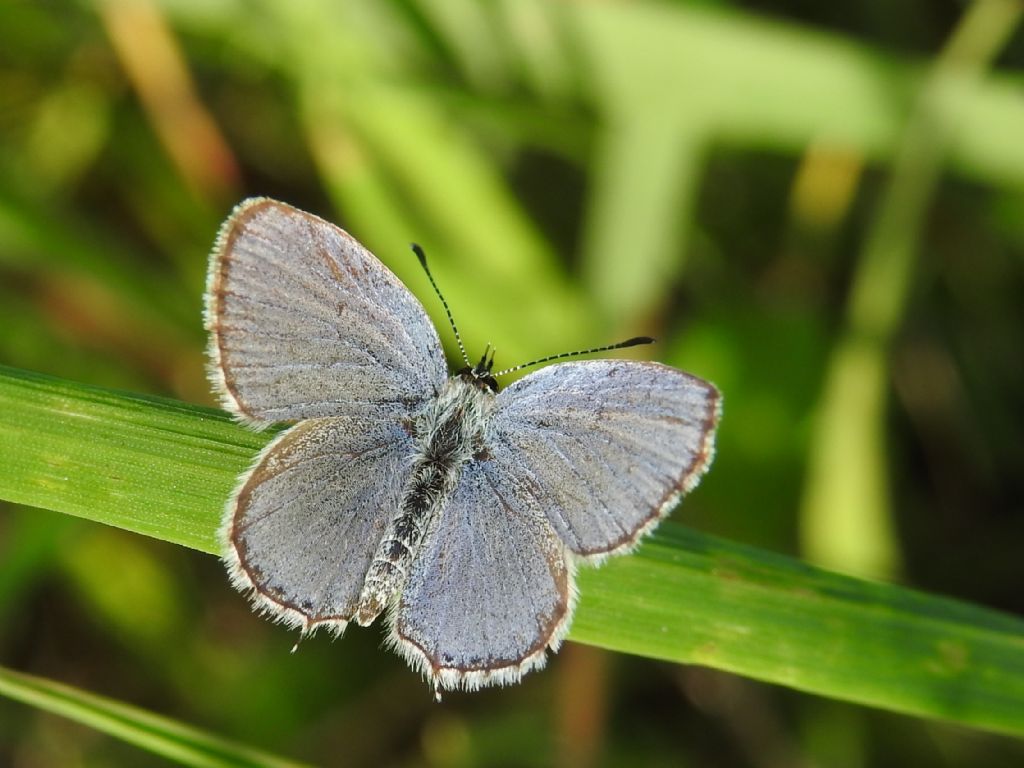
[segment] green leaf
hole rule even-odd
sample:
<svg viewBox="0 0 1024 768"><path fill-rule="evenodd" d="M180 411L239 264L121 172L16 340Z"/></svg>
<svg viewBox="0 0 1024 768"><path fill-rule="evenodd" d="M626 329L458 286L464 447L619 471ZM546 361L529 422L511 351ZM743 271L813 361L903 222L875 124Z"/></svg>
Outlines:
<svg viewBox="0 0 1024 768"><path fill-rule="evenodd" d="M94 388L0 367L0 456L5 470L0 474L0 498L75 515L211 553L217 552L216 533L220 511L238 476L273 433L255 433L238 426L226 413L161 399Z"/></svg>
<svg viewBox="0 0 1024 768"><path fill-rule="evenodd" d="M0 694L75 721L124 740L148 751L186 765L208 768L246 767L284 768L302 765L221 738L132 706L45 679L0 667Z"/></svg>
<svg viewBox="0 0 1024 768"><path fill-rule="evenodd" d="M581 600L571 639L649 657L709 666L819 694L915 715L939 718L994 731L1024 735L1024 620L967 604L835 574L783 557L665 524L633 556L616 558L600 569L580 573ZM109 391L0 367L0 498L85 517L213 553L220 511L236 479L271 435L248 431L218 412L166 400Z"/></svg>

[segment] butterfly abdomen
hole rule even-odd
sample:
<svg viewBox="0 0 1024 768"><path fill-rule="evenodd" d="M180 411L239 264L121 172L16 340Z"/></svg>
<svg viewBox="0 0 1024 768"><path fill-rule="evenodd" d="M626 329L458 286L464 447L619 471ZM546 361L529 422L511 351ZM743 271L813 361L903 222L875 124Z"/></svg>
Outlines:
<svg viewBox="0 0 1024 768"><path fill-rule="evenodd" d="M417 450L410 479L405 487L399 508L387 527L366 575L355 618L359 624L365 626L373 622L404 584L411 563L437 515L457 485L464 463L480 453L487 415L492 404L494 394L478 389L457 377L450 380L432 404L414 420L414 437Z"/></svg>

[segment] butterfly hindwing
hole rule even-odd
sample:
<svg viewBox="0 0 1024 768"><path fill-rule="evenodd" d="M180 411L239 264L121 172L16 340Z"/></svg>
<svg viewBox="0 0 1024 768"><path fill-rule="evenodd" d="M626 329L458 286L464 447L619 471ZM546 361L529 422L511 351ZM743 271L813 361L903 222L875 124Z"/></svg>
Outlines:
<svg viewBox="0 0 1024 768"><path fill-rule="evenodd" d="M496 466L473 461L465 466L457 488L440 511L417 556L392 619L392 641L398 650L440 688L477 688L485 685L515 682L526 672L543 665L547 648L557 646L570 620L575 594L572 571L563 545L530 496L496 472Z"/></svg>
<svg viewBox="0 0 1024 768"><path fill-rule="evenodd" d="M252 469L242 479L228 506L221 534L234 584L250 593L256 605L276 618L307 630L324 624L340 632L356 610L363 579L391 512L396 508L411 468L412 441L400 425L363 417L330 417L303 421L275 438L257 459Z"/></svg>

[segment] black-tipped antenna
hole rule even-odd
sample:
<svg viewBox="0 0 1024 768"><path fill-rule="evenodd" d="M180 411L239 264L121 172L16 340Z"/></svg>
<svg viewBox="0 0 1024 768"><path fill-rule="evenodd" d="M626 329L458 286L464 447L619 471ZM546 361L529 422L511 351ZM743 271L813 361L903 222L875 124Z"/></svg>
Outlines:
<svg viewBox="0 0 1024 768"><path fill-rule="evenodd" d="M426 273L431 284L443 306L452 329L460 351L467 367L472 367L468 357L460 335L448 305L443 295L437 285L428 266L425 253L421 247L416 243L412 243L411 248L418 258L422 267Z"/></svg>
<svg viewBox="0 0 1024 768"><path fill-rule="evenodd" d="M595 348L563 353L552 355L496 372L492 375L496 377L511 373L528 367L555 360L629 347L639 345L655 343L655 339L643 336L641 337L634 337L619 343Z"/></svg>

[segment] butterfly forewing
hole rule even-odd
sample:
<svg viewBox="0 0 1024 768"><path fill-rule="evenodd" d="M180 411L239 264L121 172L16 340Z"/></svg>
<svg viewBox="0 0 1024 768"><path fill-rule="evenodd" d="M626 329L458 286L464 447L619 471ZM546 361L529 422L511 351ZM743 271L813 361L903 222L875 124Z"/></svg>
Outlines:
<svg viewBox="0 0 1024 768"><path fill-rule="evenodd" d="M583 556L599 556L628 547L694 486L711 461L720 394L711 384L665 365L630 361L598 360L551 365L518 381L499 394L489 425L487 450L497 470L528 489L570 551Z"/></svg>
<svg viewBox="0 0 1024 768"><path fill-rule="evenodd" d="M290 421L360 411L371 414L387 409L405 416L435 394L448 373L437 334L420 303L385 266L343 230L314 216L273 200L256 198L240 204L223 226L212 259L208 284L206 324L211 333L211 367L226 407L254 422Z"/></svg>

